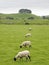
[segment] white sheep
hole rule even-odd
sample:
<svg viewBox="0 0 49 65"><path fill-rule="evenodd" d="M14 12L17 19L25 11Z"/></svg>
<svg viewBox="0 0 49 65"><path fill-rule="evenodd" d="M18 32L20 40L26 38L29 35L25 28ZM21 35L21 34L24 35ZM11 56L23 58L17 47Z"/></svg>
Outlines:
<svg viewBox="0 0 49 65"><path fill-rule="evenodd" d="M23 50L25 51L18 52L18 53L14 58L14 60L15 62L18 58L23 59L21 58L26 57L26 60L29 59L31 60L30 56L30 52L27 50Z"/></svg>
<svg viewBox="0 0 49 65"><path fill-rule="evenodd" d="M27 37L31 36L31 33L28 33L24 36Z"/></svg>
<svg viewBox="0 0 49 65"><path fill-rule="evenodd" d="M33 30L31 29L33 28L29 28L29 31Z"/></svg>
<svg viewBox="0 0 49 65"><path fill-rule="evenodd" d="M24 43L23 41L21 45L20 43L20 47L21 49L24 45L24 47L28 46L31 47L31 41L24 41Z"/></svg>

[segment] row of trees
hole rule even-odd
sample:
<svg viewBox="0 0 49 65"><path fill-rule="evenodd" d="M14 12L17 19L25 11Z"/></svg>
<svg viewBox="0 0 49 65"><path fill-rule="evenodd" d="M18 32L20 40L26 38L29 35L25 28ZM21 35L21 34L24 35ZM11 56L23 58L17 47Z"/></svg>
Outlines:
<svg viewBox="0 0 49 65"><path fill-rule="evenodd" d="M42 16L43 19L49 19L49 16Z"/></svg>

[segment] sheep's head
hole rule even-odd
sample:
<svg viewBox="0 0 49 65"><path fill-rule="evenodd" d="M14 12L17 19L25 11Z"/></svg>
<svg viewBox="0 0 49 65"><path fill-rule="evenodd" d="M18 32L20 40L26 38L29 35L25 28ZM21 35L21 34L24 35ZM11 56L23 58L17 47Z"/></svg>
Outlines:
<svg viewBox="0 0 49 65"><path fill-rule="evenodd" d="M21 44L20 47L21 48L22 48Z"/></svg>
<svg viewBox="0 0 49 65"><path fill-rule="evenodd" d="M16 58L14 56L14 61L16 61Z"/></svg>

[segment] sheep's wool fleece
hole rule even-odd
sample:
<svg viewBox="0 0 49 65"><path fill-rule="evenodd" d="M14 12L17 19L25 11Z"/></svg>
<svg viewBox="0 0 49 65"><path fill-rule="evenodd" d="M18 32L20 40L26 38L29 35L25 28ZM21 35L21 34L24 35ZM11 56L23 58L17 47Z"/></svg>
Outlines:
<svg viewBox="0 0 49 65"><path fill-rule="evenodd" d="M24 41L22 44L22 45L27 44L27 45L32 43L30 42L32 41Z"/></svg>
<svg viewBox="0 0 49 65"><path fill-rule="evenodd" d="M30 54L29 51L25 50L26 51L19 52L16 57L18 56L21 57L21 56L24 57L29 55Z"/></svg>

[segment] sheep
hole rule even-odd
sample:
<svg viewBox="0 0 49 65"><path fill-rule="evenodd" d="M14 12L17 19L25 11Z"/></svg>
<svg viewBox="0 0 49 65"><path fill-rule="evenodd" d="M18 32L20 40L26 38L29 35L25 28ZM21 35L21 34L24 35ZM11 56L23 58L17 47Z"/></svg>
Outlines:
<svg viewBox="0 0 49 65"><path fill-rule="evenodd" d="M18 52L18 54L14 57L14 61L16 61L18 58L23 59L21 58L26 57L26 61L27 59L31 60L30 56L30 52L27 50L23 50L25 51Z"/></svg>
<svg viewBox="0 0 49 65"><path fill-rule="evenodd" d="M33 28L29 28L29 31L33 30L31 29Z"/></svg>
<svg viewBox="0 0 49 65"><path fill-rule="evenodd" d="M24 36L27 37L31 36L31 33L28 33Z"/></svg>
<svg viewBox="0 0 49 65"><path fill-rule="evenodd" d="M22 44L20 46L21 49L24 45L24 47L28 46L31 47L31 41L26 41L22 42Z"/></svg>

